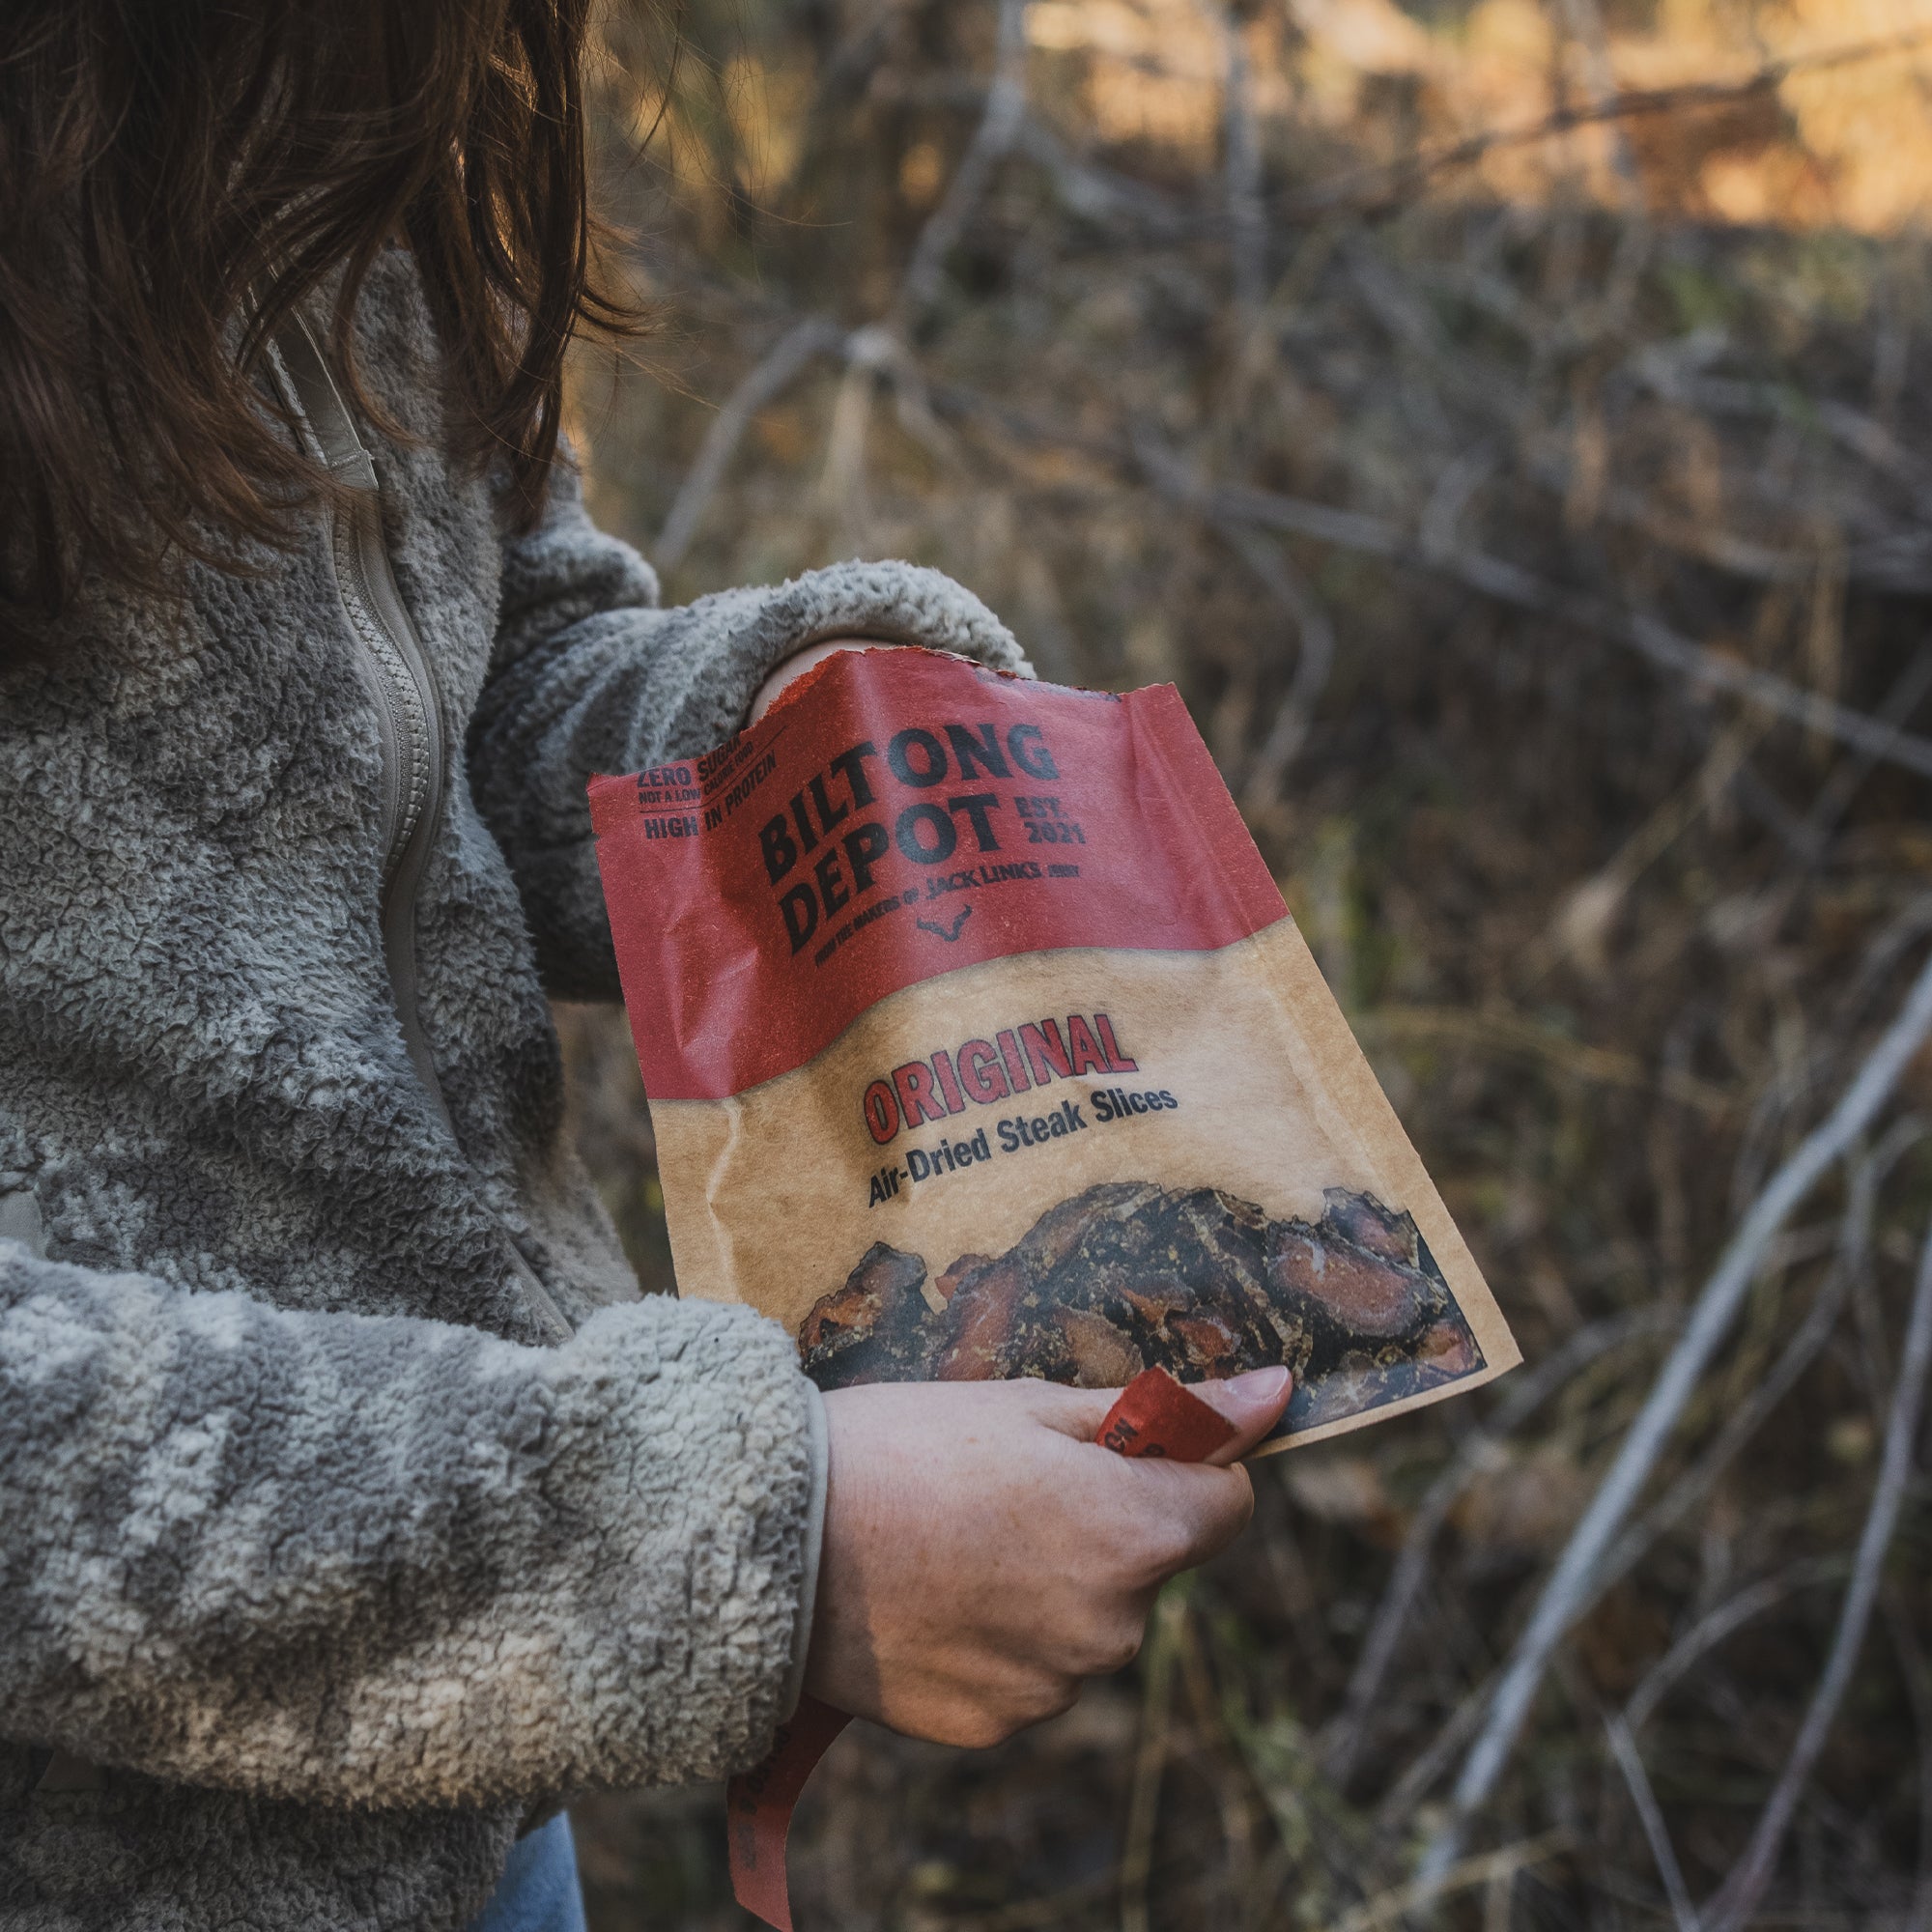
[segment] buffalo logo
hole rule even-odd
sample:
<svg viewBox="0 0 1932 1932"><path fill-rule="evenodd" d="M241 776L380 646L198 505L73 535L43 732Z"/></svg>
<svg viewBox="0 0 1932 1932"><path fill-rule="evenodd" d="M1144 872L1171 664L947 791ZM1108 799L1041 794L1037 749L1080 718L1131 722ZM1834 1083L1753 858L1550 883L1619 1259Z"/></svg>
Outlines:
<svg viewBox="0 0 1932 1932"><path fill-rule="evenodd" d="M949 942L956 940L962 927L972 909L970 903L957 915L949 927L922 918L916 921L916 925Z"/></svg>

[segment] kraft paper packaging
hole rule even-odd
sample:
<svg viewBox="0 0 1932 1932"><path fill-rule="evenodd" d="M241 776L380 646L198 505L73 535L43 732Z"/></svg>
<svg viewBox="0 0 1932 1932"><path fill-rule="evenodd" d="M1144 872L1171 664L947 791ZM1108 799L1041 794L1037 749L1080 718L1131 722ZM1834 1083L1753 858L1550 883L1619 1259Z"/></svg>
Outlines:
<svg viewBox="0 0 1932 1932"><path fill-rule="evenodd" d="M1152 1365L1191 1381L1284 1363L1296 1377L1293 1401L1267 1449L1302 1444L1490 1380L1520 1359L1502 1315L1340 1013L1175 690L1158 686L1121 696L1043 685L928 652L840 653L792 687L762 722L705 757L590 785L605 892L653 1124L679 1292L749 1303L783 1324L818 1384L1032 1376L1091 1387L1120 1387Z"/></svg>

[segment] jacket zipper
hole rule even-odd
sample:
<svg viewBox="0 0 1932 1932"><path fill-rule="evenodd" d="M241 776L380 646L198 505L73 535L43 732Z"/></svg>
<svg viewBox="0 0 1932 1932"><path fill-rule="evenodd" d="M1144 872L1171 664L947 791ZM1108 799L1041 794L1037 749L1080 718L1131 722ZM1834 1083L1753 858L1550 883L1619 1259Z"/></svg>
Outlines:
<svg viewBox="0 0 1932 1932"><path fill-rule="evenodd" d="M331 517L332 562L347 617L377 673L369 680L378 700L383 746L384 860L382 882L384 909L398 896L391 890L418 827L429 815L436 733L423 685L390 635L373 614L374 589L362 555L368 540L365 510L381 508L373 497L356 497L351 514Z"/></svg>
<svg viewBox="0 0 1932 1932"><path fill-rule="evenodd" d="M440 704L414 628L399 593L384 537L379 478L314 338L298 317L279 332L270 354L286 398L314 444L313 451L351 493L348 504L328 507L330 557L337 589L376 706L382 753L384 859L380 923L387 971L406 1049L435 1114L460 1148L419 1014L415 931L417 895L442 805L448 765ZM573 1329L505 1229L504 1242L530 1307L553 1341L568 1340Z"/></svg>

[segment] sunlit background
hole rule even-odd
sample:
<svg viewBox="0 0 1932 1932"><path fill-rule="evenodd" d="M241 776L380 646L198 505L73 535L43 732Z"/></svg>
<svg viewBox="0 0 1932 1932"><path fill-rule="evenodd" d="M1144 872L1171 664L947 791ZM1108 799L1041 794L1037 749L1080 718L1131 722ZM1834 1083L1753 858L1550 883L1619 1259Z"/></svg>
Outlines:
<svg viewBox="0 0 1932 1932"><path fill-rule="evenodd" d="M1921 1052L1743 1261L1744 1302L1662 1432L1621 1529L1577 1572L1577 1522L1690 1330L1726 1245L1866 1065L1932 935L1932 6L1897 0L693 0L680 16L614 6L598 95L600 182L619 268L658 315L632 363L582 355L572 408L600 516L654 556L676 599L865 554L945 567L1001 610L1048 677L1113 688L1178 682L1381 1078L1516 1324L1529 1366L1490 1391L1260 1468L1257 1527L1234 1552L1165 1597L1141 1663L1052 1726L981 1756L854 1729L801 1807L793 1867L807 1932L1472 1927L1932 1926L1932 1539L1908 1329L1932 1205L1932 1062ZM732 1927L716 1791L589 1801L576 1814L596 1930ZM582 1138L647 1287L671 1285L648 1124L621 1013L564 1012ZM1487 1782L1469 1768L1555 1575L1565 1615Z"/></svg>

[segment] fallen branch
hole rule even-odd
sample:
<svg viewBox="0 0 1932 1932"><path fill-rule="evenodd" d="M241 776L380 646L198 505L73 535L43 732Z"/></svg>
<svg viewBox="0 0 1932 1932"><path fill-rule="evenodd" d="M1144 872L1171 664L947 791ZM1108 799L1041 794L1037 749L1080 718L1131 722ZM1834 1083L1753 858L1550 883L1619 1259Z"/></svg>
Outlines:
<svg viewBox="0 0 1932 1932"><path fill-rule="evenodd" d="M1700 1919L1684 1879L1667 1828L1632 1734L1621 1717L1610 1713L1604 1721L1611 1751L1625 1781L1665 1889L1678 1932L1701 1932Z"/></svg>
<svg viewBox="0 0 1932 1932"><path fill-rule="evenodd" d="M1870 1051L1836 1106L1783 1163L1746 1215L1694 1304L1688 1324L1555 1566L1505 1666L1453 1792L1451 1816L1425 1848L1417 1868L1418 1881L1439 1876L1456 1862L1469 1820L1490 1795L1509 1757L1557 1647L1588 1602L1604 1554L1647 1482L1701 1376L1727 1333L1773 1239L1809 1191L1869 1124L1932 1030L1932 960L1925 962L1892 1023Z"/></svg>
<svg viewBox="0 0 1932 1932"><path fill-rule="evenodd" d="M1644 1675L1627 1701L1622 1719L1632 1736L1643 1727L1666 1694L1698 1660L1729 1636L1799 1590L1829 1579L1837 1566L1830 1560L1804 1559L1776 1576L1761 1579L1721 1602L1687 1631Z"/></svg>
<svg viewBox="0 0 1932 1932"><path fill-rule="evenodd" d="M1325 1728L1321 1747L1324 1772L1336 1785L1344 1784L1352 1771L1370 1712L1377 1702L1428 1569L1432 1548L1456 1502L1491 1463L1500 1445L1520 1428L1542 1403L1613 1348L1666 1326L1673 1317L1666 1309L1645 1308L1579 1329L1563 1347L1514 1380L1492 1416L1465 1439L1417 1506L1346 1690L1341 1711Z"/></svg>
<svg viewBox="0 0 1932 1932"><path fill-rule="evenodd" d="M1599 1597L1624 1577L1663 1533L1687 1515L1752 1438L1824 1348L1837 1321L1849 1287L1866 1265L1878 1188L1901 1156L1925 1136L1926 1123L1917 1115L1896 1122L1873 1154L1851 1165L1848 1206L1837 1256L1808 1313L1769 1372L1726 1421L1714 1443L1637 1524L1626 1531L1607 1554L1594 1582Z"/></svg>
<svg viewBox="0 0 1932 1932"><path fill-rule="evenodd" d="M1923 1246L1885 1436L1883 1457L1829 1657L1782 1772L1758 1820L1747 1848L1708 1906L1712 1925L1725 1929L1747 1923L1768 1886L1798 1802L1824 1747L1850 1682L1866 1634L1913 1467L1928 1371L1932 1371L1932 1233L1930 1229Z"/></svg>

